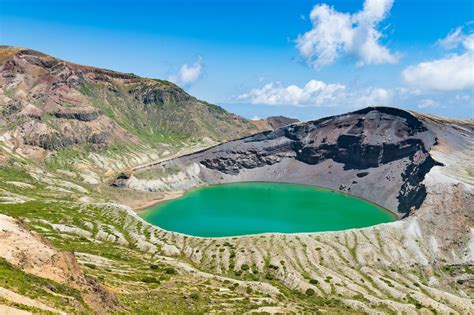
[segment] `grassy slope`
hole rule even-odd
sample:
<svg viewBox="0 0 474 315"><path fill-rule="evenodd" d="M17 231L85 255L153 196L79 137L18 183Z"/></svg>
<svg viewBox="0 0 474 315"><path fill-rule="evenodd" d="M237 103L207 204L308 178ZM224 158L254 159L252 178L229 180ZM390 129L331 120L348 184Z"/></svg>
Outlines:
<svg viewBox="0 0 474 315"><path fill-rule="evenodd" d="M51 185L45 185L36 181L17 165L11 164L0 168L0 188L2 192L13 191L18 195L32 199L26 202L15 204L0 204L0 213L21 219L35 231L44 236L58 249L90 254L107 259L110 264L80 261L86 274L93 276L115 292L125 310L133 313L154 312L203 312L228 309L246 311L260 307L258 299L267 297L264 293L248 291L239 292L238 287L229 281L195 277L177 269L171 264L137 247L135 238L124 227L129 219L125 214L112 218L99 206L77 204L74 200L78 194L60 193L50 191ZM0 285L32 298L38 298L45 303L69 311L73 311L68 305L62 306L57 297L45 291L44 286L58 287L58 292L70 296L78 296L74 290L41 278L27 275L0 260ZM102 240L96 240L98 230L119 232L129 244L122 245ZM56 230L51 224L65 225L89 231L95 236L83 236ZM10 181L21 182L34 185L35 189L18 187L6 182ZM184 261L189 261L184 257L180 257ZM90 196L98 197L97 193ZM95 227L90 227L89 222Z"/></svg>
<svg viewBox="0 0 474 315"><path fill-rule="evenodd" d="M155 80L151 81L144 79L131 87L118 84L113 85L114 94L110 92L111 88L96 83L84 82L80 91L89 98L91 104L102 111L106 115L115 121L126 130L136 136L145 143L153 144L157 142L169 144L176 144L182 142L199 140L200 137L208 137L216 141L227 140L248 134L256 130L252 124L239 118L234 121L235 116L227 112L218 106L206 103L193 98L188 95L178 87L168 82ZM160 94L172 95L163 102L144 104L136 100L135 95L130 95L131 90L138 91L137 94L153 93L158 90Z"/></svg>

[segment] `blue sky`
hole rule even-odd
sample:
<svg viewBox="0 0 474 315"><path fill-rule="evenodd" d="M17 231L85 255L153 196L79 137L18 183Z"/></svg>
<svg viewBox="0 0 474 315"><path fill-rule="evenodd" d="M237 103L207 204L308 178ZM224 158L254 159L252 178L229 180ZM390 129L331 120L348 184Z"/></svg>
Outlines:
<svg viewBox="0 0 474 315"><path fill-rule="evenodd" d="M0 44L32 48L69 61L137 74L143 76L173 80L193 95L249 118L281 114L302 119L309 119L344 112L371 105L389 105L447 116L474 118L474 35L474 2L470 0L443 1L437 0L376 0L296 1L286 0L126 1L26 1L0 0Z"/></svg>

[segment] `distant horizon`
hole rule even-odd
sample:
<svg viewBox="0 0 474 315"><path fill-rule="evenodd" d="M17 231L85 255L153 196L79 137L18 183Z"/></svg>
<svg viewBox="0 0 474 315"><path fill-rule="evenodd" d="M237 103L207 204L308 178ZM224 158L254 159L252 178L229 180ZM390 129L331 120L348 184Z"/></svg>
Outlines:
<svg viewBox="0 0 474 315"><path fill-rule="evenodd" d="M207 0L199 1L139 1L131 7L124 1L103 1L99 3L83 0L66 3L54 0L39 1L33 0L24 1L0 0L0 44L36 50L73 63L135 74L143 77L173 81L196 98L215 104L248 119L279 115L305 120L338 114L369 106L388 106L453 118L474 118L474 4L471 0L441 1L362 0L356 1L328 0L315 1L303 0L294 2L288 0L268 1Z"/></svg>

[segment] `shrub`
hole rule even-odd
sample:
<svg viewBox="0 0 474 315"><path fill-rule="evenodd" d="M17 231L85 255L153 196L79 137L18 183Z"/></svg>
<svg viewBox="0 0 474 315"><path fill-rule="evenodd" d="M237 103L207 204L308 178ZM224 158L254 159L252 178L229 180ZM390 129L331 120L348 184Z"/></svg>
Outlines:
<svg viewBox="0 0 474 315"><path fill-rule="evenodd" d="M154 277L147 276L147 277L142 278L142 282L147 283L154 283L159 284L160 282L159 280Z"/></svg>
<svg viewBox="0 0 474 315"><path fill-rule="evenodd" d="M312 296L316 293L315 292L313 289L309 288L305 291L305 294L308 296Z"/></svg>
<svg viewBox="0 0 474 315"><path fill-rule="evenodd" d="M84 265L89 268L94 269L96 269L96 265L88 263L85 263Z"/></svg>
<svg viewBox="0 0 474 315"><path fill-rule="evenodd" d="M311 284L315 285L319 283L319 281L315 279L311 279L309 280L310 284Z"/></svg>
<svg viewBox="0 0 474 315"><path fill-rule="evenodd" d="M250 269L249 265L247 264L242 264L241 266L241 270L246 271Z"/></svg>
<svg viewBox="0 0 474 315"><path fill-rule="evenodd" d="M165 268L165 273L171 275L177 274L177 272L174 268L170 267L166 267L168 268Z"/></svg>

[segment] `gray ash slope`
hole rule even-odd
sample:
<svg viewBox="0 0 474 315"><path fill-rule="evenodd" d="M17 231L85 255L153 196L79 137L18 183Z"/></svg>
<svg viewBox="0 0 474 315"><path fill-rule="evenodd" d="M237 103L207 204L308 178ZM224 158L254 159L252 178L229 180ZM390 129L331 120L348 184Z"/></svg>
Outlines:
<svg viewBox="0 0 474 315"><path fill-rule="evenodd" d="M154 180L142 180L134 176L119 179L115 184L141 190L152 190L185 189L197 185L249 181L267 181L309 184L334 189L367 199L383 206L402 217L409 215L411 211L420 208L427 194L423 179L433 166L442 164L435 161L430 154L430 150L437 142L436 130L409 112L389 107L369 107L352 113L289 125L273 131L269 131L226 143L198 152L154 165L150 169L172 170L181 169L179 176L163 176ZM150 172L149 167L136 172Z"/></svg>

